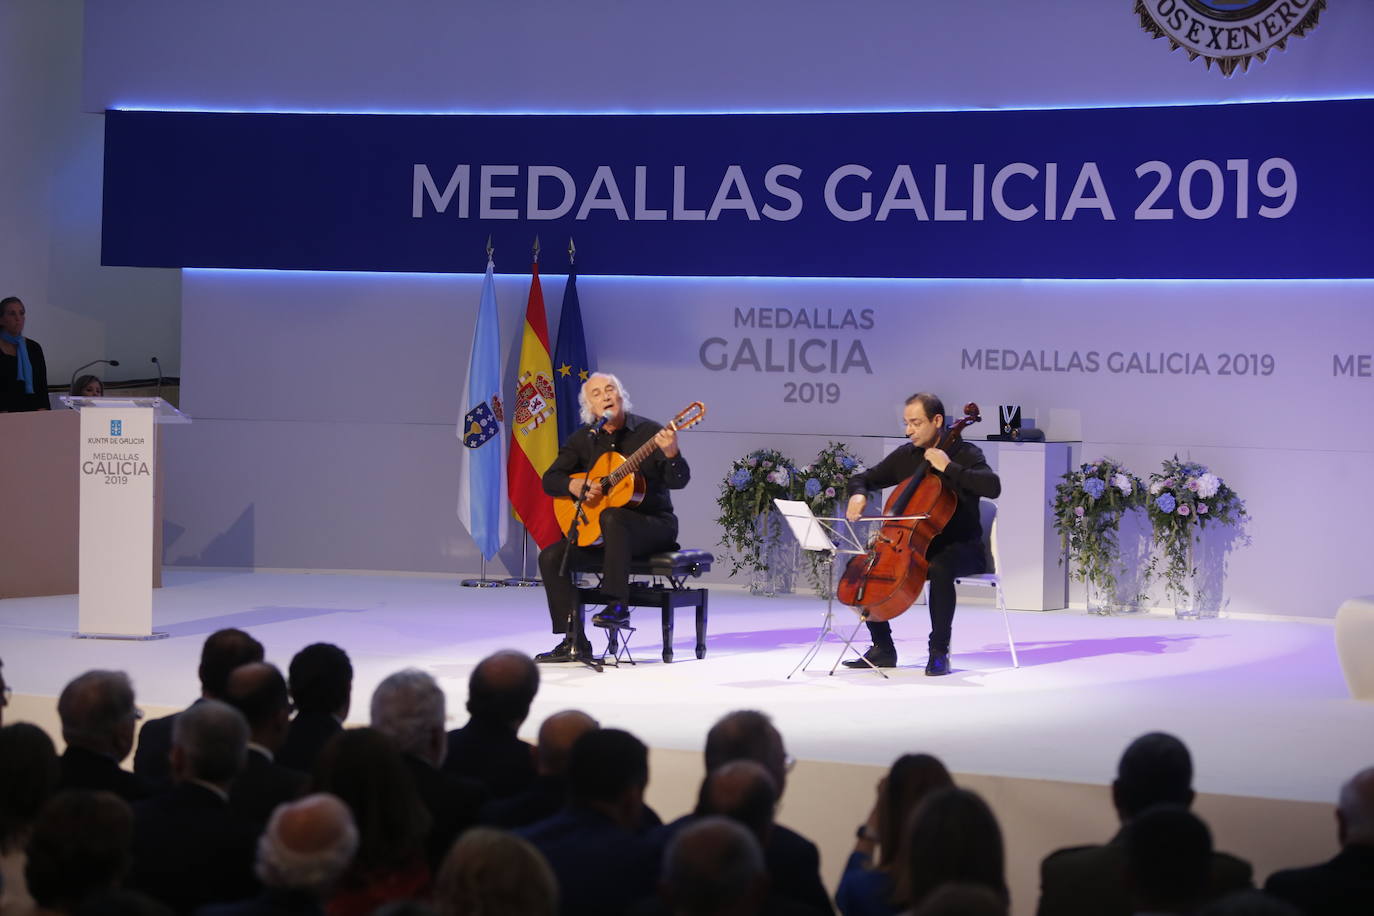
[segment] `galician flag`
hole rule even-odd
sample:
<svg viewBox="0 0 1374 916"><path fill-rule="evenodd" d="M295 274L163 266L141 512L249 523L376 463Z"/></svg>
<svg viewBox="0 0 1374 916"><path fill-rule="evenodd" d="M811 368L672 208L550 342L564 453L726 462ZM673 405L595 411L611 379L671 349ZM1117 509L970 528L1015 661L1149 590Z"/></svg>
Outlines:
<svg viewBox="0 0 1374 916"><path fill-rule="evenodd" d="M462 413L457 426L457 436L463 447L460 453L458 515L486 560L491 560L507 538L509 523L508 500L501 471L505 463L504 407L501 397L501 372L499 318L494 288L494 266L489 256L461 404Z"/></svg>
<svg viewBox="0 0 1374 916"><path fill-rule="evenodd" d="M543 491L541 478L556 456L559 448L553 377L545 310L536 260L533 266L518 369L516 400L512 416L508 479L510 499L516 515L542 550L563 537L554 513L552 498Z"/></svg>
<svg viewBox="0 0 1374 916"><path fill-rule="evenodd" d="M571 266L564 292L554 359L554 374L559 440L560 444L566 442L570 434L581 425L579 413L579 394L582 386L588 379L591 369L586 347L585 335L577 289L575 267Z"/></svg>

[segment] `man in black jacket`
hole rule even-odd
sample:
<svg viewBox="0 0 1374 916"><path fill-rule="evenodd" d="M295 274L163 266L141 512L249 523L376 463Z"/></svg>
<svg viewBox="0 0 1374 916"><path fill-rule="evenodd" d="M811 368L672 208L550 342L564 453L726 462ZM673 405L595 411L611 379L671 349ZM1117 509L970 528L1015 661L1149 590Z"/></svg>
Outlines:
<svg viewBox="0 0 1374 916"><path fill-rule="evenodd" d="M926 550L928 603L931 625L925 674L938 677L949 673L949 649L956 603L955 578L984 572L986 565L979 508L979 498L997 499L1001 491L1001 481L988 465L980 449L961 440L947 452L938 447L947 425L944 403L934 394L917 393L906 399L903 414L905 432L910 443L895 450L876 465L849 478L846 516L852 523L862 516L870 491L904 483L897 503L904 506L926 473L933 473L958 497L953 516ZM888 621L866 621L873 642L862 658L845 661L846 667L894 667L898 657Z"/></svg>
<svg viewBox="0 0 1374 916"><path fill-rule="evenodd" d="M65 686L58 702L63 737L67 745L60 759L60 789L85 789L110 791L131 803L148 796L151 790L142 778L121 768L120 764L128 755L133 746L135 724L142 714L135 705L134 691L127 674L121 671L93 670L80 675Z"/></svg>
<svg viewBox="0 0 1374 916"><path fill-rule="evenodd" d="M230 788L230 807L262 829L266 826L274 810L281 804L295 800L303 793L309 779L305 774L276 763L275 756L284 742L289 726L291 708L285 678L275 666L260 661L239 666L230 674L225 693L225 700L243 715L250 729L245 765Z"/></svg>
<svg viewBox="0 0 1374 916"><path fill-rule="evenodd" d="M1269 894L1294 904L1307 916L1343 916L1368 913L1374 902L1374 766L1358 773L1341 788L1336 816L1341 853L1326 863L1276 872L1267 880L1264 890Z"/></svg>
<svg viewBox="0 0 1374 916"><path fill-rule="evenodd" d="M289 691L296 707L296 714L290 725L286 739L276 757L276 763L306 773L311 773L316 758L326 743L342 729L350 707L353 670L348 654L336 645L325 643L314 643L303 648L293 657L288 670Z"/></svg>
<svg viewBox="0 0 1374 916"><path fill-rule="evenodd" d="M579 396L583 426L571 434L542 478L543 489L553 498L582 497L588 507L595 507L602 496L601 482L571 475L590 471L599 457L613 451L627 457L650 442L656 447L637 468L647 487L641 501L633 506L607 507L598 515L602 534L602 591L619 599L593 620L620 623L628 620L629 568L631 558L677 548L678 525L669 491L687 486L691 472L678 447L676 431L628 411L632 405L622 383L613 375L597 372L584 383ZM568 546L565 538L542 550L539 559L553 632L565 635L579 607L570 569L560 572ZM534 655L535 662L559 662L592 655L580 618L573 620L572 633L550 651Z"/></svg>

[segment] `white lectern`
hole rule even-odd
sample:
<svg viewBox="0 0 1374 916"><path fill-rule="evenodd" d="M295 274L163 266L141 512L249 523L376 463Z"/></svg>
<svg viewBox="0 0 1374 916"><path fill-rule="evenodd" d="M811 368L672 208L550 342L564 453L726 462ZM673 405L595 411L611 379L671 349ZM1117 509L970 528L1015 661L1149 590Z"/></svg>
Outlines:
<svg viewBox="0 0 1374 916"><path fill-rule="evenodd" d="M79 622L75 637L142 640L164 638L169 634L152 631L152 585L148 572L152 564L155 480L157 452L155 426L162 423L187 423L191 420L161 398L92 398L63 396L60 401L81 413L78 471L80 476L79 547Z"/></svg>

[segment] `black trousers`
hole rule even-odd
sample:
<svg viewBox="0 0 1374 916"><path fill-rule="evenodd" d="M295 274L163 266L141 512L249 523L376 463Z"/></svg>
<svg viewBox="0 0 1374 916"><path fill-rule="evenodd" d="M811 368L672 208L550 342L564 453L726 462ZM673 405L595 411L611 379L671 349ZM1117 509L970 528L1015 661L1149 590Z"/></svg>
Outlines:
<svg viewBox="0 0 1374 916"><path fill-rule="evenodd" d="M569 615L578 609L577 591L572 582L571 566L573 561L584 558L600 558L603 573L602 591L622 600L629 598L629 566L632 559L675 548L679 522L674 515L648 515L623 506L604 509L600 518L603 542L599 548L573 548L576 552L570 557L569 570L560 577L559 570L568 547L567 539L554 543L540 552L539 566L546 593L552 632L563 633L567 630ZM583 622L578 618L575 625L580 633Z"/></svg>
<svg viewBox="0 0 1374 916"><path fill-rule="evenodd" d="M986 557L982 541L962 541L939 545L932 543L932 549L926 554L929 565L926 587L931 627L928 644L930 653L948 653L956 604L956 592L954 581L957 577L978 574L986 571ZM874 646L893 647L890 622L886 621L871 621L867 624Z"/></svg>

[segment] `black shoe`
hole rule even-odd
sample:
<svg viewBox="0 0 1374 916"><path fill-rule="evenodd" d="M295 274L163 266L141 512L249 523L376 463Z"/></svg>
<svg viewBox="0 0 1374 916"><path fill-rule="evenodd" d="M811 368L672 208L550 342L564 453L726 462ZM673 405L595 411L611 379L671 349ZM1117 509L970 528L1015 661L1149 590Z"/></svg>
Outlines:
<svg viewBox="0 0 1374 916"><path fill-rule="evenodd" d="M871 667L886 668L896 667L897 657L895 646L880 647L875 645L869 647L861 658L852 659L844 661L843 665L848 668L859 669Z"/></svg>
<svg viewBox="0 0 1374 916"><path fill-rule="evenodd" d="M559 644L549 651L536 654L533 660L537 663L553 663L574 661L573 643L565 637ZM578 652L582 658L592 659L592 648L590 642L584 638L578 641Z"/></svg>
<svg viewBox="0 0 1374 916"><path fill-rule="evenodd" d="M624 603L616 603L607 606L600 612L596 614L591 618L593 625L600 627L621 627L627 625L630 619L630 611Z"/></svg>
<svg viewBox="0 0 1374 916"><path fill-rule="evenodd" d="M929 657L925 672L926 676L942 676L950 673L950 669L949 656L947 652L932 652Z"/></svg>

